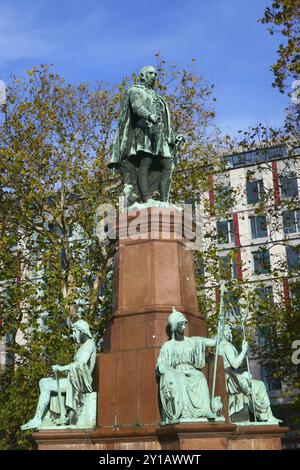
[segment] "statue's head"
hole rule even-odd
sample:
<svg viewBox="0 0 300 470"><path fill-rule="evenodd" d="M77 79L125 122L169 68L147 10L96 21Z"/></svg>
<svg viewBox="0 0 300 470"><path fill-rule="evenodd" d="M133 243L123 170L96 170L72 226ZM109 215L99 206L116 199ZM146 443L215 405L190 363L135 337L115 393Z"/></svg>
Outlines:
<svg viewBox="0 0 300 470"><path fill-rule="evenodd" d="M150 87L154 87L157 77L157 73L156 69L152 66L146 66L141 69L139 77L140 78L140 82L145 85Z"/></svg>
<svg viewBox="0 0 300 470"><path fill-rule="evenodd" d="M232 341L232 328L230 324L225 324L223 331L223 339L224 339L230 342Z"/></svg>
<svg viewBox="0 0 300 470"><path fill-rule="evenodd" d="M186 318L182 313L178 311L173 307L173 312L169 315L168 320L168 327L172 336L174 336L174 333L178 330L179 326L182 334L188 322Z"/></svg>
<svg viewBox="0 0 300 470"><path fill-rule="evenodd" d="M90 338L93 338L89 328L89 326L87 322L83 320L79 320L72 324L72 328L75 333L78 332L84 334Z"/></svg>

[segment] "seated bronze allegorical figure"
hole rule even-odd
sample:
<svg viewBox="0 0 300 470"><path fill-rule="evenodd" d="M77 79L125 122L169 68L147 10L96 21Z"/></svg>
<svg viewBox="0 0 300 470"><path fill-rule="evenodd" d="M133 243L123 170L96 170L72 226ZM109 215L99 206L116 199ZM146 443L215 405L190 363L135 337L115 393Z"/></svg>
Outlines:
<svg viewBox="0 0 300 470"><path fill-rule="evenodd" d="M63 366L55 365L51 366L55 376L41 379L39 383L40 389L40 394L34 417L20 428L23 430L32 429L37 429L45 426L45 421L52 427L58 425L76 425L79 415L82 415L80 420L87 428L91 426L96 414L96 394L93 390L92 385L93 380L92 375L96 360L96 347L95 342L90 332L88 323L83 320L79 320L72 325L73 335L76 341L80 346L75 355L72 363ZM57 372L63 372L67 377L59 378ZM50 415L50 420L45 419L45 414Z"/></svg>
<svg viewBox="0 0 300 470"><path fill-rule="evenodd" d="M201 369L205 366L205 347L215 346L216 340L203 337L188 337L184 336L184 332L187 325L187 320L184 315L180 312L173 310L168 319L168 326L170 331L171 337L169 341L165 342L160 351L156 367L158 375L160 379L160 395L162 407L162 420L163 424L179 422L204 421L211 420L224 420L224 417L219 417L211 411L210 396L207 381Z"/></svg>
<svg viewBox="0 0 300 470"><path fill-rule="evenodd" d="M223 356L226 381L226 386L228 394L229 410L229 415L232 421L238 422L242 420L238 417L246 406L257 418L258 422L263 422L267 424L278 424L282 421L274 417L271 409L270 402L265 385L262 380L257 380L252 378L248 371L240 372L238 370L245 358L249 347L247 341L243 341L241 353L240 354L232 343L232 327L228 324L224 326L223 337L220 343L219 353Z"/></svg>

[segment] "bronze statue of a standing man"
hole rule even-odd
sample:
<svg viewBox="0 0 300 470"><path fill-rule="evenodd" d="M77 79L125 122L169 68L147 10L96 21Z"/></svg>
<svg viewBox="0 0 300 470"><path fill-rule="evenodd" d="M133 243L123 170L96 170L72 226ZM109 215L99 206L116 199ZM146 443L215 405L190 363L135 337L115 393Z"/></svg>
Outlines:
<svg viewBox="0 0 300 470"><path fill-rule="evenodd" d="M131 86L125 92L121 106L118 126L113 147L113 152L109 167L118 168L122 176L125 187L130 194L131 202L152 202L152 192L159 190L161 202L169 202L172 172L176 162L176 153L180 144L185 139L181 136L175 134L172 128L169 110L166 102L154 89L157 77L157 72L153 66L145 66L140 73L140 84Z"/></svg>

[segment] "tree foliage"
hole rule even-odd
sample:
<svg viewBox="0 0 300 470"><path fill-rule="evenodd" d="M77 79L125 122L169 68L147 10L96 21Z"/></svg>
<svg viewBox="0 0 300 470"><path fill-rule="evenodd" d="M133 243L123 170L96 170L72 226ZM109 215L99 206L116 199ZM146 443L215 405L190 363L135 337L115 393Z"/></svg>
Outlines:
<svg viewBox="0 0 300 470"><path fill-rule="evenodd" d="M13 359L0 378L0 423L2 448L25 448L31 446L19 426L34 414L38 393L38 380L51 374L51 365L69 363L75 349L69 337L69 323L79 316L88 321L94 334L100 340L111 312L111 274L114 245L97 235L103 221L95 216L100 205L109 203L117 207L122 188L119 178L107 171L121 96L125 88L138 80L137 74L124 78L119 84L110 87L103 83L74 85L67 83L47 66L31 69L24 78L12 77L8 90L8 99L0 130L0 302L2 326L0 332L6 338L8 357ZM260 125L243 132L239 141L222 139L214 122L213 88L198 71L194 60L191 67L182 70L173 64L167 64L158 53L156 58L159 75L158 89L170 106L175 131L186 136L186 143L174 175L171 199L179 203L200 201L204 214L215 221L227 219L245 188L238 187L233 190L227 186L225 162L220 158L223 152L243 151L256 148L265 149L271 145L281 143L294 147L299 138L297 108L291 106L288 112L285 129L268 129ZM251 282L244 278L234 279L219 263L220 246L215 224L210 224L205 223L203 250L195 253L201 312L211 330L215 330L218 311L218 296L214 292L224 276L230 291L228 302L249 310L249 332L256 332L257 326L273 326L275 316L279 347L275 353L267 346L256 350L262 364L276 363L276 375L297 386L293 367L286 367L292 340L295 336L299 319L297 302L287 306L282 298L277 297L276 307L251 287ZM270 188L255 209L255 214L268 214L275 233L282 225L282 206L274 204L274 189ZM282 262L271 275L274 286L281 285L287 269ZM236 246L230 253L232 261L239 262ZM213 189L216 195L213 207L207 196ZM288 200L289 209L297 208L298 201ZM246 175L249 180L255 176L250 168ZM242 273L249 267L241 265ZM258 315L264 311L264 320ZM279 243L289 243L287 238ZM270 162L264 166L270 170Z"/></svg>
<svg viewBox="0 0 300 470"><path fill-rule="evenodd" d="M283 36L284 42L280 44L278 51L279 56L277 61L272 67L275 79L273 86L279 88L280 92L284 92L286 88L288 78L299 79L300 69L300 7L299 0L273 0L273 4L265 9L264 16L260 21L266 24L270 24L269 31L272 35L278 32Z"/></svg>
<svg viewBox="0 0 300 470"><path fill-rule="evenodd" d="M27 72L27 76L22 78L13 76L7 90L7 102L0 127L0 189L1 207L0 230L0 274L1 336L7 340L7 357L13 359L0 377L0 423L2 448L23 448L31 447L20 427L34 412L38 394L38 379L51 375L51 365L69 363L75 348L69 338L69 324L79 316L87 320L99 340L111 312L111 274L114 246L97 235L97 224L103 223L96 216L99 205L108 203L116 206L121 192L121 182L107 170L120 100L125 87L137 80L137 74L125 78L117 85L110 87L103 83L74 85L66 82L48 66L42 65ZM157 53L160 92L164 95L172 111L175 129L187 136L187 143L175 179L172 196L179 202L184 202L188 196L193 194L196 186L208 185L203 171L209 159L217 158L218 132L213 126L212 89L193 67L181 71L174 65L169 66Z"/></svg>

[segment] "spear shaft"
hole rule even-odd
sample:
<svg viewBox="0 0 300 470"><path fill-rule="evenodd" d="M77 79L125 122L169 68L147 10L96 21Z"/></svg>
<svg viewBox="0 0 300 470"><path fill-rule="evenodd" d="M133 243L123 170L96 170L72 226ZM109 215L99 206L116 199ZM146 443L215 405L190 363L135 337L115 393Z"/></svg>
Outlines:
<svg viewBox="0 0 300 470"><path fill-rule="evenodd" d="M215 355L214 368L213 377L212 394L211 401L212 407L212 411L213 411L215 392L216 381L217 367L218 362L219 346L220 341L221 337L221 333L224 326L224 294L226 291L225 283L221 282L220 297L220 311L219 315L217 331L216 344Z"/></svg>
<svg viewBox="0 0 300 470"><path fill-rule="evenodd" d="M248 353L246 353L246 359L247 369L249 376L249 383L251 399L252 399L253 409L254 418L255 422L257 422L257 418L256 414L254 397L252 385L251 380L251 376L250 365L248 355ZM244 340L246 340L245 328L243 320L241 320L242 327Z"/></svg>
<svg viewBox="0 0 300 470"><path fill-rule="evenodd" d="M58 372L59 371L55 371L55 374L57 386L58 396L58 400L60 415L60 424L62 425L66 423L64 423L63 412L62 414L63 409L62 402L62 398L59 381Z"/></svg>

